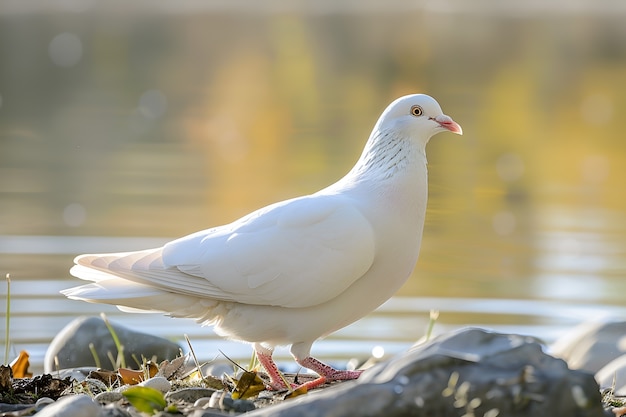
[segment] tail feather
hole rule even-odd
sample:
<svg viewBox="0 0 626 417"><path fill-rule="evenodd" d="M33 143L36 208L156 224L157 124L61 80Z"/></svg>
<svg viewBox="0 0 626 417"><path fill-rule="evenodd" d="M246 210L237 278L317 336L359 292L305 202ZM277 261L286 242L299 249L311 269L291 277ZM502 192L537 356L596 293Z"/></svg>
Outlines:
<svg viewBox="0 0 626 417"><path fill-rule="evenodd" d="M203 288L201 284L203 280L189 276L176 268L164 266L162 259L162 248L132 252L81 255L75 258L75 264L69 272L74 276L92 283L71 288L60 292L69 298L82 301L116 305L121 311L136 312L163 313L176 317L193 318L204 324L211 324L218 313L216 308L220 300L203 297L185 290L185 288ZM185 282L186 287L180 283Z"/></svg>

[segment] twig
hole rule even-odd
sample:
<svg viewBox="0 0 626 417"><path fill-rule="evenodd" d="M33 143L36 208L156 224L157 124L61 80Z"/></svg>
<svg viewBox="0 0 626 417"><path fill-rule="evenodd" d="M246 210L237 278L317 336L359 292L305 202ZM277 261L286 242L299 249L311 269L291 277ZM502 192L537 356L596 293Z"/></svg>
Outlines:
<svg viewBox="0 0 626 417"><path fill-rule="evenodd" d="M200 374L201 379L204 380L204 375L203 377L202 371L194 351L189 338L187 334L184 334L184 337L187 342L195 364L199 374Z"/></svg>
<svg viewBox="0 0 626 417"><path fill-rule="evenodd" d="M430 310L429 322L428 325L426 333L425 338L426 341L430 340L434 326L439 316L439 311L437 310Z"/></svg>
<svg viewBox="0 0 626 417"><path fill-rule="evenodd" d="M7 290L6 316L5 319L6 323L5 336L5 350L4 363L7 364L9 363L9 348L10 344L9 339L10 329L9 331L10 317L10 303L11 303L10 284L11 282L9 273L6 274Z"/></svg>

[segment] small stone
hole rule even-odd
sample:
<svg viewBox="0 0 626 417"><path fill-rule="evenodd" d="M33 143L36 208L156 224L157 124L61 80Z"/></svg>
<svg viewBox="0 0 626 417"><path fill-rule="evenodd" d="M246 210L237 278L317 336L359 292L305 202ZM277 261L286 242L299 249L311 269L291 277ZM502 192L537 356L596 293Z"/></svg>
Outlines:
<svg viewBox="0 0 626 417"><path fill-rule="evenodd" d="M223 413L219 411L215 410L195 410L190 414L189 413L188 417L222 417L231 415L232 414Z"/></svg>
<svg viewBox="0 0 626 417"><path fill-rule="evenodd" d="M77 368L62 369L58 371L53 372L53 375L59 379L65 379L69 377L72 380L76 380L77 382L81 382L85 380L89 375L92 371L96 371L99 368L93 367L81 367Z"/></svg>
<svg viewBox="0 0 626 417"><path fill-rule="evenodd" d="M233 401L231 410L239 413L243 413L251 411L256 409L254 403L248 400L242 399L238 399Z"/></svg>
<svg viewBox="0 0 626 417"><path fill-rule="evenodd" d="M224 374L229 375L233 373L233 365L229 363L210 363L206 367L202 367L202 371L203 375L211 375L220 378Z"/></svg>
<svg viewBox="0 0 626 417"><path fill-rule="evenodd" d="M97 394L94 398L94 399L97 403L104 404L116 402L124 398L122 394L120 392L112 391L107 391Z"/></svg>
<svg viewBox="0 0 626 417"><path fill-rule="evenodd" d="M182 414L176 413L177 414L170 413L166 411L160 411L152 415L155 417L180 417L181 415Z"/></svg>
<svg viewBox="0 0 626 417"><path fill-rule="evenodd" d="M51 404L54 403L54 400L48 397L42 397L38 399L35 404L37 410L40 410L46 406Z"/></svg>
<svg viewBox="0 0 626 417"><path fill-rule="evenodd" d="M163 393L169 392L171 388L171 383L164 377L156 376L146 380L138 384L140 386L148 387L156 389Z"/></svg>
<svg viewBox="0 0 626 417"><path fill-rule="evenodd" d="M211 397L216 391L212 389L191 387L192 388L185 388L178 391L173 392L169 392L165 395L165 399L172 402L177 401L181 401L189 403L195 403L198 399L206 397Z"/></svg>
<svg viewBox="0 0 626 417"><path fill-rule="evenodd" d="M97 417L134 417L126 409L119 405L115 403L110 403L105 406L101 408L101 414Z"/></svg>
<svg viewBox="0 0 626 417"><path fill-rule="evenodd" d="M202 397L195 401L195 402L193 405L194 408L208 408L209 406L210 401L210 397Z"/></svg>
<svg viewBox="0 0 626 417"><path fill-rule="evenodd" d="M32 404L8 404L0 402L0 413L19 412L22 413L14 413L17 415L29 415L25 410L29 409L29 411L34 411L36 407ZM10 415L12 414L7 414Z"/></svg>
<svg viewBox="0 0 626 417"><path fill-rule="evenodd" d="M104 383L101 381L96 379L90 378L88 378L84 380L83 384L86 384L88 392L92 394L97 394L103 392L108 392L110 388Z"/></svg>
<svg viewBox="0 0 626 417"><path fill-rule="evenodd" d="M231 409L232 407L233 400L230 394L223 391L215 391L211 396L209 403L209 407L213 408L227 411Z"/></svg>
<svg viewBox="0 0 626 417"><path fill-rule="evenodd" d="M100 406L95 403L89 396L80 394L82 395L76 395L63 397L54 403L45 407L43 410L37 413L37 417L94 417L99 416L100 410Z"/></svg>

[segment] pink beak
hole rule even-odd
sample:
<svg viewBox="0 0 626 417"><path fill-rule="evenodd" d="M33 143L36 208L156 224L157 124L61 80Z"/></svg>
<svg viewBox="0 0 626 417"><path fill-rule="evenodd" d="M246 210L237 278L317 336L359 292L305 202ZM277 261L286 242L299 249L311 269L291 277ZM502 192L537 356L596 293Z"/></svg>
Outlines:
<svg viewBox="0 0 626 417"><path fill-rule="evenodd" d="M431 119L436 122L442 127L454 133L461 135L463 134L461 126L453 120L453 119L446 115L440 115Z"/></svg>

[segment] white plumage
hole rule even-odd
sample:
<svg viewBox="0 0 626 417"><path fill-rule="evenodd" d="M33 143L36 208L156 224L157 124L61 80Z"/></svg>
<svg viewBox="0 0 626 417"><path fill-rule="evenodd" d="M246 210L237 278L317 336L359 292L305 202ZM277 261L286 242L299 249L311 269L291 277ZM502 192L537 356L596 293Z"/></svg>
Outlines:
<svg viewBox="0 0 626 417"><path fill-rule="evenodd" d="M417 94L402 97L391 103L379 118L360 158L351 171L336 183L314 194L272 204L229 224L198 232L170 242L163 247L135 252L77 256L71 274L93 283L62 291L67 297L90 302L113 304L126 311L162 312L172 316L194 318L200 323L214 325L217 333L228 338L253 343L258 357L270 377L269 387L276 389L285 387L270 356L276 345L291 345L291 352L298 363L317 372L321 377L311 387L329 379L352 379L358 377L359 371L338 371L309 356L313 341L355 321L373 310L393 295L409 276L417 260L425 217L427 194L426 144L434 134L445 131L462 134L461 127L442 112L437 102L429 96Z"/></svg>

